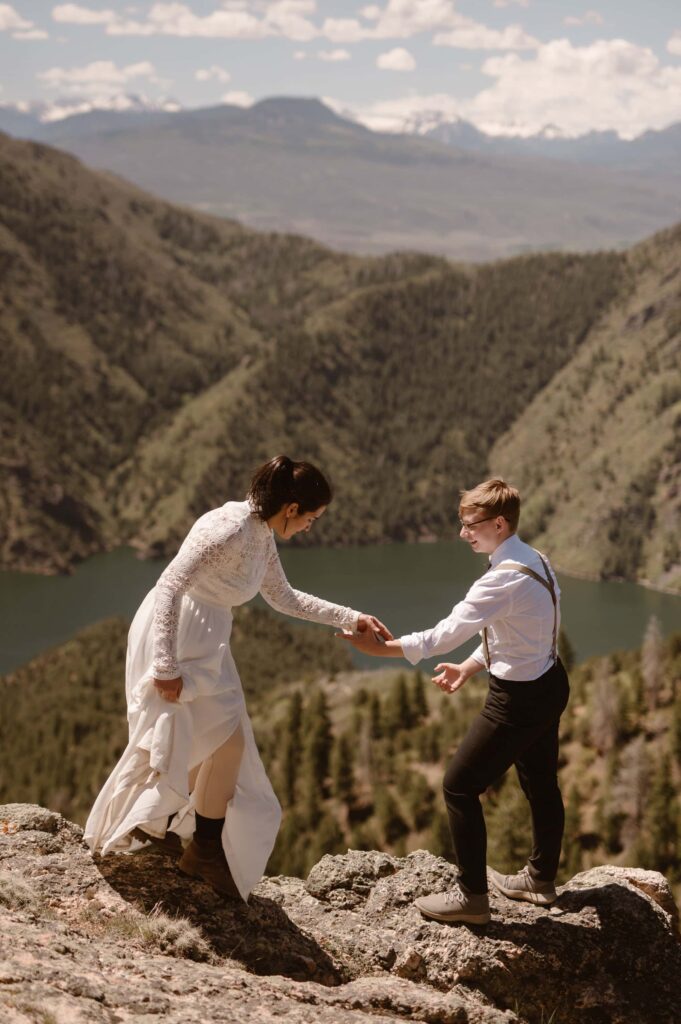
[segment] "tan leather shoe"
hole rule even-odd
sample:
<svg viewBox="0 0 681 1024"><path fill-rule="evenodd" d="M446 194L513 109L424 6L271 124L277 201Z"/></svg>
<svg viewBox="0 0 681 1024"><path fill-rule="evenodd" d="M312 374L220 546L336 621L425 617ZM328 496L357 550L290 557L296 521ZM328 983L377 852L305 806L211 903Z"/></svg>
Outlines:
<svg viewBox="0 0 681 1024"><path fill-rule="evenodd" d="M206 882L219 892L236 899L242 899L233 879L223 851L221 840L198 840L194 837L184 851L178 863L178 868L184 873L190 876L199 878Z"/></svg>
<svg viewBox="0 0 681 1024"><path fill-rule="evenodd" d="M527 864L521 871L513 875L504 875L488 867L488 872L492 882L496 889L508 898L516 900L521 900L544 906L554 903L558 897L554 882L546 882L533 879Z"/></svg>
<svg viewBox="0 0 681 1024"><path fill-rule="evenodd" d="M490 912L488 894L471 894L459 884L455 883L450 891L419 898L415 900L415 905L423 915L438 921L450 923L485 924L490 921Z"/></svg>

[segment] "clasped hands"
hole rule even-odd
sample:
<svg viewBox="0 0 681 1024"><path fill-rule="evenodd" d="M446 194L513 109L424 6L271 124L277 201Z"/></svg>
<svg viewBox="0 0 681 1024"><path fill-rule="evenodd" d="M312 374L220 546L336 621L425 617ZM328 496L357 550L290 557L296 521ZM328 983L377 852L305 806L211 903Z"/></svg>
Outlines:
<svg viewBox="0 0 681 1024"><path fill-rule="evenodd" d="M368 654L378 654L385 653L385 642L394 640L393 634L376 616L365 614L360 614L358 619L356 632L345 631L335 634L336 638L349 642L357 649Z"/></svg>

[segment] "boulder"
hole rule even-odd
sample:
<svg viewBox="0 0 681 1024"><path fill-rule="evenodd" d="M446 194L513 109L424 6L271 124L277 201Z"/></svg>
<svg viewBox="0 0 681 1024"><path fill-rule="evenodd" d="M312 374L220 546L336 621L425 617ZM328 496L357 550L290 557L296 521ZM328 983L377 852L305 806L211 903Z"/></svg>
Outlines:
<svg viewBox="0 0 681 1024"><path fill-rule="evenodd" d="M265 878L246 904L220 896L207 886L181 875L170 856L151 846L132 853L92 859L78 827L44 808L12 803L0 807L0 1019L8 1024L40 1020L57 1024L137 1022L263 1024L284 1018L292 1024L376 1024L398 1020L450 1024L676 1024L681 1020L681 956L675 903L665 878L654 872L607 866L580 873L561 889L558 902L550 910L491 896L493 919L487 926L449 925L425 920L412 904L416 896L448 888L457 878L453 865L422 850L401 858L373 851L323 857L304 880L284 877Z"/></svg>

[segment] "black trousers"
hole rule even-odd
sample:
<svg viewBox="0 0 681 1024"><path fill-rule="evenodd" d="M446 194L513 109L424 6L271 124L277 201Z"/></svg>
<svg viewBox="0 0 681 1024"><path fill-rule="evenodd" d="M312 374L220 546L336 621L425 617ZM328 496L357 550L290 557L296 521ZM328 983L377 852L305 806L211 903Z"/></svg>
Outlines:
<svg viewBox="0 0 681 1024"><path fill-rule="evenodd" d="M539 678L528 682L513 682L490 677L489 691L483 710L475 719L464 737L446 771L443 786L454 850L462 884L473 893L487 892L486 867L486 829L479 796L514 764L521 786L530 804L533 832L533 844L528 863L531 873L539 880L552 881L557 875L564 824L564 808L557 777L559 720L569 698L569 682L564 668L559 658L555 665Z"/></svg>

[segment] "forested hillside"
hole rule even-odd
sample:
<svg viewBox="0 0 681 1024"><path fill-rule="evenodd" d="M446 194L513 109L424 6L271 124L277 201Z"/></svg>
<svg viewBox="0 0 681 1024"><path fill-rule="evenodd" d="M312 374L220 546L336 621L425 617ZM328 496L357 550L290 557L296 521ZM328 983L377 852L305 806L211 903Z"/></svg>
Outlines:
<svg viewBox="0 0 681 1024"><path fill-rule="evenodd" d="M644 289L655 309L663 301L673 355L680 306L664 279L661 260L672 265L681 248L678 231L664 234L631 254L539 255L470 268L411 253L373 259L337 255L299 237L252 233L236 224L176 209L111 178L94 174L57 150L0 137L0 332L7 370L0 382L2 568L60 570L90 553L128 543L147 554L172 554L196 515L244 493L254 465L280 450L317 461L331 475L340 498L315 532L314 542L341 544L449 535L458 491L489 473L489 451L500 442L493 464L523 486L532 503L524 536L544 535L536 469L561 482L569 468L551 452L550 472L543 450L528 463L508 432L530 407L550 412L551 431L568 438L585 411L548 401L546 388L620 313ZM650 546L665 553L665 565L630 559L623 574L676 581L680 555L673 545L679 529L673 503L646 526ZM670 379L654 444L671 439L678 398ZM602 348L629 375L627 339L613 328ZM583 548L571 536L559 553L563 569L581 567ZM652 411L648 403L632 404L627 437L636 437ZM622 494L606 490L597 512L605 522L618 515ZM622 565L594 560L593 571L622 576ZM593 424L588 456L602 451L600 430ZM646 380L635 370L627 387L637 396ZM660 489L649 498L653 506L664 496Z"/></svg>
<svg viewBox="0 0 681 1024"><path fill-rule="evenodd" d="M600 320L573 357L531 403L506 434L498 440L490 455L490 467L511 477L527 498L523 524L538 545L550 551L555 563L572 573L643 580L679 591L681 581L681 227L676 227L633 249L624 259L625 293Z"/></svg>
<svg viewBox="0 0 681 1024"><path fill-rule="evenodd" d="M422 674L396 667L377 672L353 672L327 630L302 628L259 610L242 609L235 631L234 653L244 677L259 748L286 814L267 872L304 875L324 852L344 852L348 847L403 852L421 847L452 857L440 784L447 760L482 703L486 684L480 675L455 695L444 695ZM681 883L681 632L663 639L653 618L639 649L592 660L571 669L572 698L563 718L561 780L567 815L561 879L598 862L637 865L663 871L678 888ZM127 741L122 686L126 626L114 620L90 629L0 681L0 801L38 801L83 823L95 795ZM489 832L488 862L502 870L518 868L525 860L530 829L528 809L513 772L484 795ZM569 642L562 636L563 658L570 663ZM310 666L304 679L299 666Z"/></svg>

